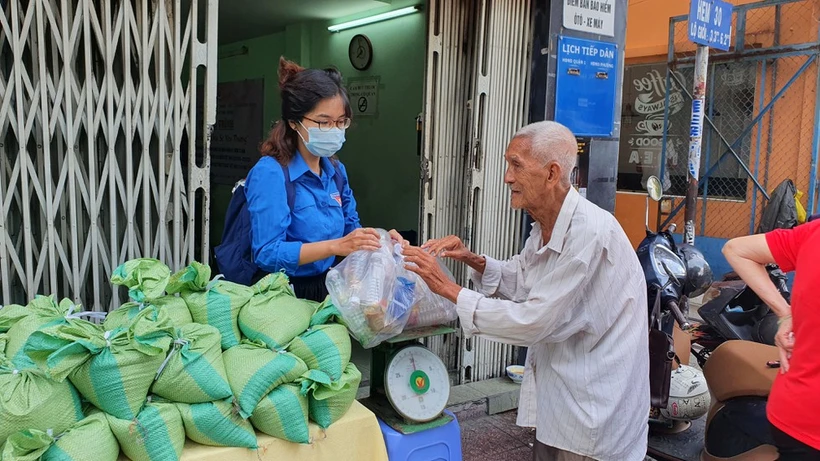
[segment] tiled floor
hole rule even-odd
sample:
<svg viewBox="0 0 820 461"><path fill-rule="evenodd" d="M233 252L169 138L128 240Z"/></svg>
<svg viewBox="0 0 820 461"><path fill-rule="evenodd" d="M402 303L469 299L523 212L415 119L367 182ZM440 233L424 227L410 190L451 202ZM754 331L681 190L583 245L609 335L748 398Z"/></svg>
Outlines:
<svg viewBox="0 0 820 461"><path fill-rule="evenodd" d="M519 427L515 425L516 411L473 419L461 423L463 460L468 461L528 461L532 459L531 445L534 440L534 430Z"/></svg>

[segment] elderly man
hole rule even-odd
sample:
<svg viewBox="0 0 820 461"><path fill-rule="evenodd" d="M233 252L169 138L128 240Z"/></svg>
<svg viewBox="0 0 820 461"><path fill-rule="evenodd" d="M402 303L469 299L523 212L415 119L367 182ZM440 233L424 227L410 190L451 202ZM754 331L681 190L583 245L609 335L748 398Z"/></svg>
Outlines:
<svg viewBox="0 0 820 461"><path fill-rule="evenodd" d="M471 253L457 236L431 241L419 248L406 247L404 251L409 269L420 275L434 292L455 302L465 336L479 335L494 341L529 346L517 425L536 428L535 460L592 460L642 461L646 455L650 401L648 351L647 293L643 273L631 244L613 216L580 196L571 186L570 175L576 162L577 146L575 137L566 127L554 122L539 122L521 129L510 143L505 155L507 166L505 181L511 189L511 206L525 210L536 220L522 253L505 262ZM478 292L454 284L443 274L434 258L438 255L465 263L473 269L472 280Z"/></svg>

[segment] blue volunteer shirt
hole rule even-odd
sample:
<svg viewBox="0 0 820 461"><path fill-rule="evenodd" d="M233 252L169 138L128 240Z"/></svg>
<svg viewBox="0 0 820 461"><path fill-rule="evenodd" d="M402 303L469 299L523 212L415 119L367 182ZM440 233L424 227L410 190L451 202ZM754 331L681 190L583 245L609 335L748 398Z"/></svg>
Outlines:
<svg viewBox="0 0 820 461"><path fill-rule="evenodd" d="M321 158L321 178L311 171L301 155L297 153L291 161L288 168L295 194L293 210L289 210L283 170L274 158L266 156L261 158L249 173L246 180L245 189L251 221L251 238L253 255L256 265L266 272L277 272L283 269L288 276L301 277L318 275L328 270L334 262L335 257L300 266L298 262L302 244L312 243L340 238L360 227L355 198L348 184L347 174L343 165L339 162L339 170L344 176L344 186L342 191L338 191L333 175L338 174L329 159Z"/></svg>

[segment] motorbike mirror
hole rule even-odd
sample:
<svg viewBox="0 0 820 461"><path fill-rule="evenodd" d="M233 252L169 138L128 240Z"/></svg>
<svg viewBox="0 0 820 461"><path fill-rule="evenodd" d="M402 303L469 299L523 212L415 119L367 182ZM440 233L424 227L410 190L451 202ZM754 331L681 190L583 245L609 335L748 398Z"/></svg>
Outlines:
<svg viewBox="0 0 820 461"><path fill-rule="evenodd" d="M662 186L661 182L659 178L653 175L647 179L646 187L649 197L654 201L658 202L662 199L663 193Z"/></svg>
<svg viewBox="0 0 820 461"><path fill-rule="evenodd" d="M672 280L676 285L681 286L681 282L680 281L672 272L664 261L661 261L661 264L667 274Z"/></svg>

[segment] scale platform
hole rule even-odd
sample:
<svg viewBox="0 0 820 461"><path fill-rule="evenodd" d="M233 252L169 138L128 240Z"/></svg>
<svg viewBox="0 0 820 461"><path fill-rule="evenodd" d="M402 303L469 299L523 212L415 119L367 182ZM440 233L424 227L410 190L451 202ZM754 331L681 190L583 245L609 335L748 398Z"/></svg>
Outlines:
<svg viewBox="0 0 820 461"><path fill-rule="evenodd" d="M385 374L392 358L400 351L409 346L417 344L421 346L420 340L427 337L443 335L456 332L454 328L442 325L416 329L407 331L373 348L371 362L371 392L370 397L361 401L363 405L372 411L385 425L402 434L408 435L443 427L454 421L454 417L444 411L432 420L423 422L413 421L399 414L389 400L385 387ZM450 383L448 378L446 383L448 396ZM426 387L431 384L422 382Z"/></svg>

